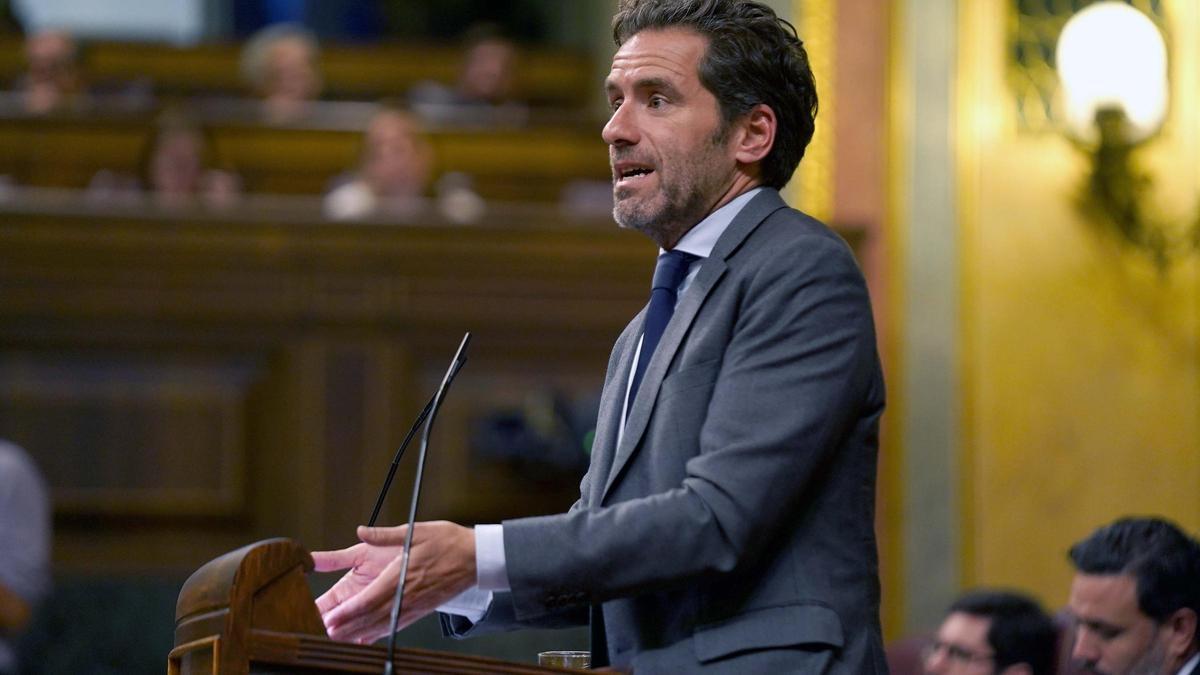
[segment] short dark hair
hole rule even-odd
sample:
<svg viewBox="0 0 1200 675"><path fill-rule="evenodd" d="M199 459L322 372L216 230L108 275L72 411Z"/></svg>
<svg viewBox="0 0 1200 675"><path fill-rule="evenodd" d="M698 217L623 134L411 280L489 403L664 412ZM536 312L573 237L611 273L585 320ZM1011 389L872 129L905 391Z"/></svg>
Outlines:
<svg viewBox="0 0 1200 675"><path fill-rule="evenodd" d="M815 83L806 51L792 24L778 17L770 7L752 0L621 0L613 20L613 38L618 47L642 30L678 27L696 31L708 40L708 48L698 67L699 82L717 98L722 117L722 130L760 103L768 105L774 112L778 122L773 148L760 164L764 185L780 189L790 180L813 135L818 104Z"/></svg>
<svg viewBox="0 0 1200 675"><path fill-rule="evenodd" d="M1135 577L1139 611L1161 624L1182 607L1190 609L1200 618L1200 544L1174 524L1159 517L1126 517L1100 528L1070 548L1069 557L1078 572L1091 575L1111 575L1126 574ZM1198 621L1195 639L1200 638L1200 621Z"/></svg>
<svg viewBox="0 0 1200 675"><path fill-rule="evenodd" d="M990 619L987 640L994 653L995 672L1013 665L1026 663L1034 675L1054 675L1056 662L1058 632L1052 620L1035 600L1020 592L993 590L977 590L964 594L949 607L948 614L957 612Z"/></svg>

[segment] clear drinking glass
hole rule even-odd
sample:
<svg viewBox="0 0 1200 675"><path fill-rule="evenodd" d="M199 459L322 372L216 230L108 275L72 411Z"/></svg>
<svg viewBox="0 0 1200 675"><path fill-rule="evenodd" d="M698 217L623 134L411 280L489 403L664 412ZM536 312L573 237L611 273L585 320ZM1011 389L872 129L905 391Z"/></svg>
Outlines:
<svg viewBox="0 0 1200 675"><path fill-rule="evenodd" d="M546 651L538 654L538 665L544 666L584 670L590 668L591 655L589 651Z"/></svg>

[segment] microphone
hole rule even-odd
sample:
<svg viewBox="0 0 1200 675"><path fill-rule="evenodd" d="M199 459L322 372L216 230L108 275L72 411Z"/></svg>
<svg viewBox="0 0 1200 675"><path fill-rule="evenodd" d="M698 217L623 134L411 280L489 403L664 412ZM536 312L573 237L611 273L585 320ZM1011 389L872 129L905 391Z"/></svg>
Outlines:
<svg viewBox="0 0 1200 675"><path fill-rule="evenodd" d="M452 380L466 360L466 350L472 336L468 331L464 336L452 361L435 395L427 409L428 413L422 435L410 508L407 531L402 551L401 570L391 611L389 637L384 671L385 675L392 675L395 643L395 638L402 606L404 588L406 579L425 461L432 427L441 404Z"/></svg>
<svg viewBox="0 0 1200 675"><path fill-rule="evenodd" d="M417 430L433 408L437 393L435 393L415 420L395 454L367 525L373 528L379 515L389 489L405 451ZM446 384L447 388L466 361L465 355L461 360L454 361L452 371L449 376L449 380Z"/></svg>

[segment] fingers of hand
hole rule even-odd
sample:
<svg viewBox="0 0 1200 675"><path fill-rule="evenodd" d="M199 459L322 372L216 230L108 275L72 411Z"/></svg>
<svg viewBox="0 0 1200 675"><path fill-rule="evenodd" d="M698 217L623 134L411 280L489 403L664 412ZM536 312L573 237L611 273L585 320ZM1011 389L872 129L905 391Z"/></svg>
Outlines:
<svg viewBox="0 0 1200 675"><path fill-rule="evenodd" d="M387 635L390 629L391 612L398 580L400 561L398 558L383 574L355 596L343 603L325 616L327 631L332 639L369 643ZM420 575L414 576L410 574L406 582L403 611L396 629L403 628L434 611L445 599L446 591L438 586L426 586Z"/></svg>
<svg viewBox="0 0 1200 675"><path fill-rule="evenodd" d="M390 613L402 562L400 551L408 530L402 526L385 528L357 528L362 553L355 560L353 570L317 601L328 632L333 639L361 642L369 642L387 634L390 626ZM462 589L454 589L456 574L444 575L438 572L440 557L436 548L422 556L416 552L427 548L417 544L427 542L440 542L437 534L447 526L459 528L451 523L422 523L414 533L414 555L406 582L404 610L400 623L402 628L432 611L441 603Z"/></svg>
<svg viewBox="0 0 1200 675"><path fill-rule="evenodd" d="M352 571L345 575L315 601L319 611L323 616L362 589L368 584L363 578Z"/></svg>
<svg viewBox="0 0 1200 675"><path fill-rule="evenodd" d="M398 546L403 545L407 531L407 526L385 527L371 527L359 526L357 529L357 535L361 541L367 544L379 546Z"/></svg>
<svg viewBox="0 0 1200 675"><path fill-rule="evenodd" d="M315 551L311 553L314 563L314 570L318 572L335 571L355 566L363 546L359 544L345 549L330 551Z"/></svg>
<svg viewBox="0 0 1200 675"><path fill-rule="evenodd" d="M396 558L381 570L380 574L355 592L352 596L344 599L328 612L323 614L323 619L330 636L336 639L351 640L366 636L372 626L380 625L381 620L386 627L390 616L390 608L399 577L400 559Z"/></svg>
<svg viewBox="0 0 1200 675"><path fill-rule="evenodd" d="M387 635L390 625L391 608L393 597L389 595L381 600L379 604L369 607L363 612L344 618L341 623L332 626L327 623L327 631L330 637L337 640L349 641L361 643L369 643L383 636Z"/></svg>
<svg viewBox="0 0 1200 675"><path fill-rule="evenodd" d="M390 628L390 610L359 617L334 629L328 629L330 638L337 640L352 642L360 644L369 644L387 635Z"/></svg>

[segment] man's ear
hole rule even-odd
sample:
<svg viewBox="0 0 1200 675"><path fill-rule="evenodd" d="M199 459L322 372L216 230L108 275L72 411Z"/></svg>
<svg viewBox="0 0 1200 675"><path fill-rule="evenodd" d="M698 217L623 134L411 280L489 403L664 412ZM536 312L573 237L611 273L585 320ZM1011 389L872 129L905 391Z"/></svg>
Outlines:
<svg viewBox="0 0 1200 675"><path fill-rule="evenodd" d="M754 164L763 160L769 153L773 146L777 125L777 119L774 112L768 105L759 103L741 117L736 125L737 133L734 150L736 160L743 164Z"/></svg>
<svg viewBox="0 0 1200 675"><path fill-rule="evenodd" d="M1168 630L1168 634L1166 646L1168 654L1172 656L1180 656L1187 653L1195 637L1198 618L1195 611L1185 607L1177 610L1167 618L1163 625Z"/></svg>
<svg viewBox="0 0 1200 675"><path fill-rule="evenodd" d="M1025 663L1019 663L1008 666L997 675L1033 675L1031 667Z"/></svg>

